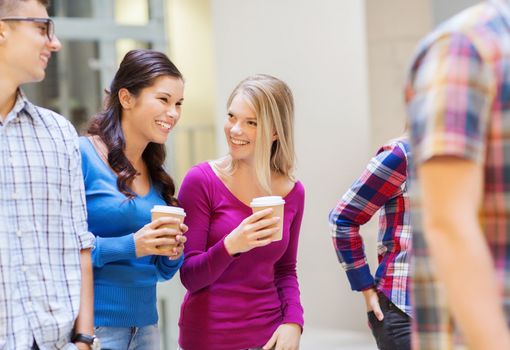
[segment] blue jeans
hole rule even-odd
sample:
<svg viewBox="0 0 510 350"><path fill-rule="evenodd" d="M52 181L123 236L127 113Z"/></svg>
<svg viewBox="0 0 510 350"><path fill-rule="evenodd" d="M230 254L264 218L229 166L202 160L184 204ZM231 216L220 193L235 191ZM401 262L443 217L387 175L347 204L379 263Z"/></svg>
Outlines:
<svg viewBox="0 0 510 350"><path fill-rule="evenodd" d="M397 307L382 293L378 293L380 306L385 318L381 322L377 319L373 311L368 313L368 317L369 325L378 347L381 350L411 350L411 318Z"/></svg>
<svg viewBox="0 0 510 350"><path fill-rule="evenodd" d="M151 326L139 327L95 327L95 335L99 338L102 350L157 350L161 348L160 341L160 332L156 325L149 325Z"/></svg>

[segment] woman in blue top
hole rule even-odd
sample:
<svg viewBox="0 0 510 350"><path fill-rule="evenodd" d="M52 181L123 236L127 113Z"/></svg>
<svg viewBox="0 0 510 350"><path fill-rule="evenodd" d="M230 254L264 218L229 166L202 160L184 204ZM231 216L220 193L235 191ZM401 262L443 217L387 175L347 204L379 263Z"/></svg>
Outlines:
<svg viewBox="0 0 510 350"><path fill-rule="evenodd" d="M97 237L92 255L94 269L95 331L104 349L156 349L160 347L159 332L157 328L156 287L158 280L169 280L181 266L186 226L182 225L180 230L159 227L163 224L175 224L177 219L167 218L151 221L150 209L155 205L176 205L174 182L162 167L165 157L165 142L171 130L179 120L183 98L183 79L181 73L163 53L147 50L132 50L126 54L113 81L105 103L105 110L94 117L88 130L88 136L80 139L88 216L89 229Z"/></svg>

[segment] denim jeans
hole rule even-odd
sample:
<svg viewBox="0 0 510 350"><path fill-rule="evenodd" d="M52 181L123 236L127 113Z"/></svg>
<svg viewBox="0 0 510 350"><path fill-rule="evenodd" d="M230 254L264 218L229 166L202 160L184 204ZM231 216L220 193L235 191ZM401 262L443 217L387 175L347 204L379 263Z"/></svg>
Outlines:
<svg viewBox="0 0 510 350"><path fill-rule="evenodd" d="M151 326L139 327L95 327L95 335L99 338L102 350L157 350L161 348L160 341L160 332L156 325L149 325Z"/></svg>
<svg viewBox="0 0 510 350"><path fill-rule="evenodd" d="M373 335L380 350L411 350L411 318L398 308L381 293L378 293L380 306L385 318L381 322L377 319L373 311L368 313L368 321Z"/></svg>

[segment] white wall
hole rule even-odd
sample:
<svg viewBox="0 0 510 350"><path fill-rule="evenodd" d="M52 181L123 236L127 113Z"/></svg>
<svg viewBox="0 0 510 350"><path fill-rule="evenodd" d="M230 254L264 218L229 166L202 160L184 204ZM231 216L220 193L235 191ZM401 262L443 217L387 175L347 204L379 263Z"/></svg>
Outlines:
<svg viewBox="0 0 510 350"><path fill-rule="evenodd" d="M196 163L208 159L214 158L216 154L214 132L201 132L200 130L214 129L214 112L216 104L213 48L212 37L212 21L209 0L167 0L167 24L169 36L169 50L170 56L185 78L185 86L183 110L179 124L172 136L174 147L179 148L175 155L175 161L173 174L179 184L187 170ZM189 131L194 128L197 132L192 141Z"/></svg>
<svg viewBox="0 0 510 350"><path fill-rule="evenodd" d="M399 136L404 131L405 117L404 95L403 90L409 64L418 42L432 27L431 0L366 0L367 14L367 28L370 84L372 146L372 152L389 139Z"/></svg>
<svg viewBox="0 0 510 350"><path fill-rule="evenodd" d="M437 24L445 20L463 9L474 5L481 2L483 0L431 0L432 5L433 9L434 23Z"/></svg>
<svg viewBox="0 0 510 350"><path fill-rule="evenodd" d="M299 162L297 176L305 185L307 192L305 216L302 226L298 269L305 312L306 328L322 327L367 330L361 296L350 291L331 244L326 216L337 199L363 169L371 152L365 23L364 0L324 0L316 1L294 0L264 0L250 1L228 0L211 0L213 25L218 101L217 116L219 148L224 154L226 147L221 128L225 117L225 103L230 92L241 79L253 73L268 73L285 80L293 90L296 103L296 143Z"/></svg>

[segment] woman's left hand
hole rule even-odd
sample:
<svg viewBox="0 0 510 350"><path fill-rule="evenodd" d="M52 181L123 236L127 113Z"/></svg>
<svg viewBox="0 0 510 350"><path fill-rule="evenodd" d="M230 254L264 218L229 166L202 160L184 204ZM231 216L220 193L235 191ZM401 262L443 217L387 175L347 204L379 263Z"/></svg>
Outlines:
<svg viewBox="0 0 510 350"><path fill-rule="evenodd" d="M279 326L273 334L269 341L263 346L263 350L268 350L272 349L279 350L298 350L300 341L301 333L301 328L298 324L292 323L287 323Z"/></svg>

